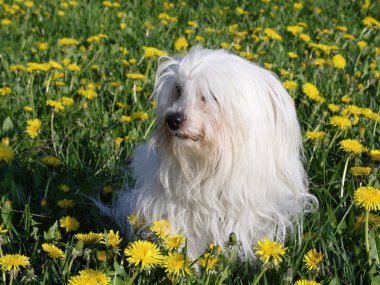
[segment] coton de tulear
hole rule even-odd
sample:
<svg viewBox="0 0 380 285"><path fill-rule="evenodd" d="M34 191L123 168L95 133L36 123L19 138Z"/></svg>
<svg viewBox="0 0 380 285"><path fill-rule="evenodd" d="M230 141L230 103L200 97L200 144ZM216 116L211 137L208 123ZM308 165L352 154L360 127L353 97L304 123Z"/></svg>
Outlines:
<svg viewBox="0 0 380 285"><path fill-rule="evenodd" d="M212 50L195 47L188 54L181 58L164 57L160 59L153 95L156 100L157 127L149 144L138 147L134 152L132 165L135 182L133 189L127 188L119 194L115 203L111 208L100 206L103 211L112 216L124 231L130 232L126 217L132 213L145 217L148 223L161 219L167 219L175 231L187 237L188 254L194 258L202 254L209 243L224 244L232 231L242 243L240 255L248 258L254 255L252 247L258 240L265 237L284 243L286 235L300 236L303 216L317 206L317 199L307 192L307 180L302 161L302 138L293 101L274 74L255 64L224 50Z"/></svg>

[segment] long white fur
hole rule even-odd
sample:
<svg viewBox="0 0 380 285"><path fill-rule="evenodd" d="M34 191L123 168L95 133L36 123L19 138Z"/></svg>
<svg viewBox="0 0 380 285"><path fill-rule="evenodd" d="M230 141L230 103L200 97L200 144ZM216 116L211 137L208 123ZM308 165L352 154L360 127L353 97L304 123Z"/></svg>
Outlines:
<svg viewBox="0 0 380 285"><path fill-rule="evenodd" d="M132 168L136 181L133 189L122 191L112 209L99 205L103 211L113 216L122 228L127 229L126 217L133 212L145 217L147 222L168 218L173 229L188 238L188 254L193 257L200 256L209 243L223 244L233 231L242 243L241 255L249 258L254 255L252 247L259 239L266 237L283 243L287 234L301 235L303 213L311 211L317 206L317 199L307 192L307 179L302 162L301 134L293 101L275 75L253 63L222 50L211 50L195 47L183 58L165 57L161 59L156 76L154 94L157 104L157 128L149 144L140 146L135 150ZM176 132L181 134L182 138L175 136L175 132L168 128L165 119L168 112L184 112L186 123ZM175 90L176 84L181 87L182 93L179 97Z"/></svg>

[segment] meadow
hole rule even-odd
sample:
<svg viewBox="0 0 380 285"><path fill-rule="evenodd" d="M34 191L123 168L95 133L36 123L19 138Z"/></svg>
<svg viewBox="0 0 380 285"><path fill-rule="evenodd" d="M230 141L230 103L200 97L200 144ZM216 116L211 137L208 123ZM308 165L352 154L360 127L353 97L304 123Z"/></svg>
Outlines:
<svg viewBox="0 0 380 285"><path fill-rule="evenodd" d="M142 1L0 0L0 284L294 284L299 285L380 284L380 138L380 1L269 1L232 0L194 1ZM284 246L268 240L253 245L258 257L254 263L233 259L239 244L238 237L231 235L223 247L214 245L198 259L190 260L186 255L186 239L170 231L170 226L164 219L150 226L148 236L138 241L126 239L109 219L101 215L87 197L96 195L108 204L125 182L132 183L128 170L128 161L135 146L148 140L155 127L155 100L150 99L158 58L163 55L180 55L196 45L212 48L223 48L257 63L276 73L295 102L304 138L305 165L310 179L309 191L318 197L319 210L305 217L303 235L300 240L290 239ZM127 220L138 229L143 222L141 217L132 216Z"/></svg>

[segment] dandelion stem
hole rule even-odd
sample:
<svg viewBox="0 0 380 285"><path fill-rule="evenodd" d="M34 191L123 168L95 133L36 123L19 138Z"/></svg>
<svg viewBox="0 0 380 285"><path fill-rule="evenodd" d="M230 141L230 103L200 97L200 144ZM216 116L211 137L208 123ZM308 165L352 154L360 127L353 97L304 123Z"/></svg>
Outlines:
<svg viewBox="0 0 380 285"><path fill-rule="evenodd" d="M258 284L259 281L267 270L267 267L264 267L262 271L260 273L251 284L251 285L255 285Z"/></svg>
<svg viewBox="0 0 380 285"><path fill-rule="evenodd" d="M369 227L369 210L366 210L365 223L365 240L366 254L367 252L369 266L371 266L371 259L369 255L369 239L368 235Z"/></svg>
<svg viewBox="0 0 380 285"><path fill-rule="evenodd" d="M44 195L44 199L46 199L48 194L48 191L51 179L51 176L49 175L47 183L45 188Z"/></svg>
<svg viewBox="0 0 380 285"><path fill-rule="evenodd" d="M55 112L53 111L52 113L50 125L51 137L54 150L55 154L57 154L56 143L54 133L55 133L54 126L54 116Z"/></svg>
<svg viewBox="0 0 380 285"><path fill-rule="evenodd" d="M340 196L342 200L344 196L344 187L345 181L348 165L350 158L350 156L348 156L348 157L345 164L341 183L341 187Z"/></svg>
<svg viewBox="0 0 380 285"><path fill-rule="evenodd" d="M139 273L139 272L140 271L136 270L133 275L129 280L127 284L128 285L129 285L133 284L134 280L135 280Z"/></svg>

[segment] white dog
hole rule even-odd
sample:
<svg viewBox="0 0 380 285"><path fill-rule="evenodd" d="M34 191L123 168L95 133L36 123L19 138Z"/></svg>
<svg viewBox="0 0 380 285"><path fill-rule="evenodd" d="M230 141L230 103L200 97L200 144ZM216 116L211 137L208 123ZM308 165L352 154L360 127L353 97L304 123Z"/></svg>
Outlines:
<svg viewBox="0 0 380 285"><path fill-rule="evenodd" d="M293 101L274 74L244 59L223 50L211 50L195 47L183 58L163 57L160 61L156 77L154 93L157 103L157 128L149 144L136 149L132 166L136 183L133 189L122 192L113 208L102 207L103 211L113 216L120 226L125 228L127 216L133 212L145 217L147 222L163 219L169 220L173 229L188 238L188 255L196 257L203 253L209 242L221 245L228 240L229 234L233 232L242 243L240 255L250 257L254 255L252 247L260 239L266 237L283 243L287 232L300 234L303 214L318 205L315 197L307 193L307 180L302 161L301 133Z"/></svg>

